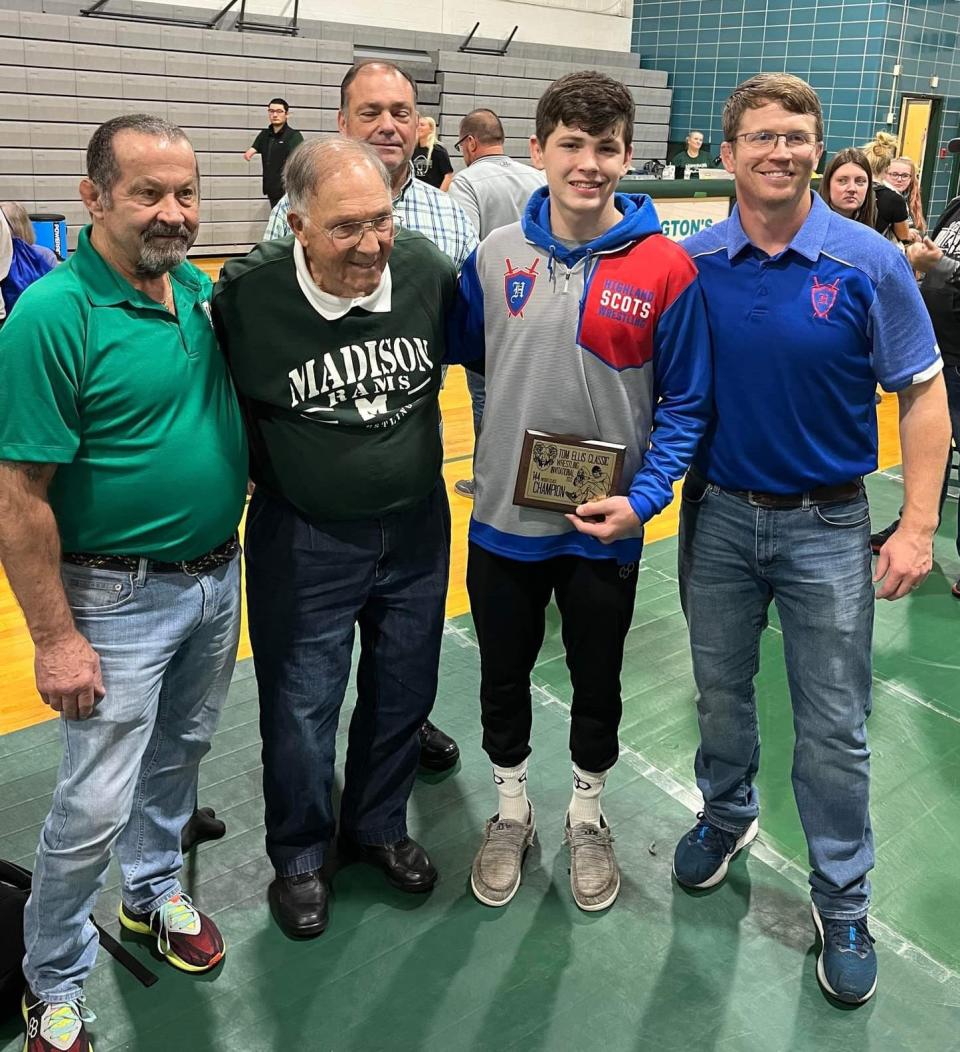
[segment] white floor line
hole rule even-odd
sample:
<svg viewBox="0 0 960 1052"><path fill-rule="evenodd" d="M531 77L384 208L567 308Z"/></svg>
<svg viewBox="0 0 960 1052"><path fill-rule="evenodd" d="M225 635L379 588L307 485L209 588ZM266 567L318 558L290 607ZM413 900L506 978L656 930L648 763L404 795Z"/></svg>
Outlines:
<svg viewBox="0 0 960 1052"><path fill-rule="evenodd" d="M889 688L892 692L917 705L926 708L934 713L955 723L960 724L960 717L934 704L919 696L908 687L898 681L874 676L875 681ZM944 666L953 669L957 666Z"/></svg>
<svg viewBox="0 0 960 1052"><path fill-rule="evenodd" d="M869 921L873 932L880 938L885 949L917 966L926 974L941 984L960 980L960 973L941 963L921 948L872 915ZM694 814L702 810L702 799L699 793L667 771L657 767L635 750L620 743L620 756L641 776ZM750 847L751 855L781 874L802 890L808 890L807 871L763 841L762 834ZM533 684L531 692L533 700L543 708L558 707L569 715L569 705L546 688ZM477 643L467 631L447 622L443 633L451 637L463 648L479 649Z"/></svg>

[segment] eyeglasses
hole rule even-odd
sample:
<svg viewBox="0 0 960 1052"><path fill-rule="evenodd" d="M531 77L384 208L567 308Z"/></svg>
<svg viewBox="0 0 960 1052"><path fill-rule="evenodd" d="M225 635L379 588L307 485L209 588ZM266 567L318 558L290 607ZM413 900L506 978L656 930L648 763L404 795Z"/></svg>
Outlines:
<svg viewBox="0 0 960 1052"><path fill-rule="evenodd" d="M816 145L818 141L815 134L801 132L777 133L766 130L759 130L735 135L731 141L739 140L751 151L756 153L767 152L773 149L778 142L782 138L788 150L795 152L801 152Z"/></svg>
<svg viewBox="0 0 960 1052"><path fill-rule="evenodd" d="M268 107L268 115L284 115L287 111L282 108L278 108Z"/></svg>
<svg viewBox="0 0 960 1052"><path fill-rule="evenodd" d="M911 173L909 172L902 173L896 172L889 172L888 170L887 177L891 179L911 179Z"/></svg>
<svg viewBox="0 0 960 1052"><path fill-rule="evenodd" d="M462 145L467 139L475 137L473 135L468 133L459 139L454 145L457 152L462 153Z"/></svg>
<svg viewBox="0 0 960 1052"><path fill-rule="evenodd" d="M368 221L343 223L330 228L321 228L339 248L348 248L359 244L368 229L372 230L380 240L388 240L394 237L402 224L401 216L395 214L387 214Z"/></svg>

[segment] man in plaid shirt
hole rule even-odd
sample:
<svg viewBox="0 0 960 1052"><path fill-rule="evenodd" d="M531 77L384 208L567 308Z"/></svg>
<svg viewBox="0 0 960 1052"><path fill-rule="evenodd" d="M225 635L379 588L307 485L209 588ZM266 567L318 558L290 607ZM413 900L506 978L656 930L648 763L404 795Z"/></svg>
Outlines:
<svg viewBox="0 0 960 1052"><path fill-rule="evenodd" d="M401 217L403 226L421 233L435 243L454 263L458 271L478 243L477 233L463 209L446 194L414 178L411 159L417 140L416 85L409 76L390 62L371 61L354 65L341 82L341 100L338 121L340 133L348 137L367 141L376 149L391 175L395 210ZM271 240L287 236L292 232L286 220L290 202L285 194L271 211L263 240Z"/></svg>

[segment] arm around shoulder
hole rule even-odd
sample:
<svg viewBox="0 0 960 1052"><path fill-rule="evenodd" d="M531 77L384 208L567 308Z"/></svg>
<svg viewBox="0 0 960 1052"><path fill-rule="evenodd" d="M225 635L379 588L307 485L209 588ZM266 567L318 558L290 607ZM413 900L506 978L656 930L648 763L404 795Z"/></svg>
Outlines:
<svg viewBox="0 0 960 1052"><path fill-rule="evenodd" d="M460 273L453 309L448 316L445 364L463 364L482 361L485 355L484 310L484 292L477 268L478 249L475 249L467 259Z"/></svg>
<svg viewBox="0 0 960 1052"><path fill-rule="evenodd" d="M647 521L666 507L673 498L673 485L687 470L713 411L712 348L706 307L696 273L658 318L654 340L654 427L656 438L646 455L643 466L631 485L630 500L641 521Z"/></svg>

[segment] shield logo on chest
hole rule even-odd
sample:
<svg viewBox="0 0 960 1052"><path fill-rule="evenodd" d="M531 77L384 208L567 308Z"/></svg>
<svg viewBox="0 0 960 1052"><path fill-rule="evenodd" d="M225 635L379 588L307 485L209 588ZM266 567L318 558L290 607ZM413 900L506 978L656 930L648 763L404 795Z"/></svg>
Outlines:
<svg viewBox="0 0 960 1052"><path fill-rule="evenodd" d="M814 276L811 292L811 297L814 313L817 318L827 319L836 301L839 290L840 281L839 277L833 284L819 282L818 276Z"/></svg>
<svg viewBox="0 0 960 1052"><path fill-rule="evenodd" d="M514 268L509 259L505 260L507 270L504 275L504 291L507 309L511 317L522 317L522 313L532 294L538 275L536 269L539 262L538 256L531 266L526 268L520 267Z"/></svg>

